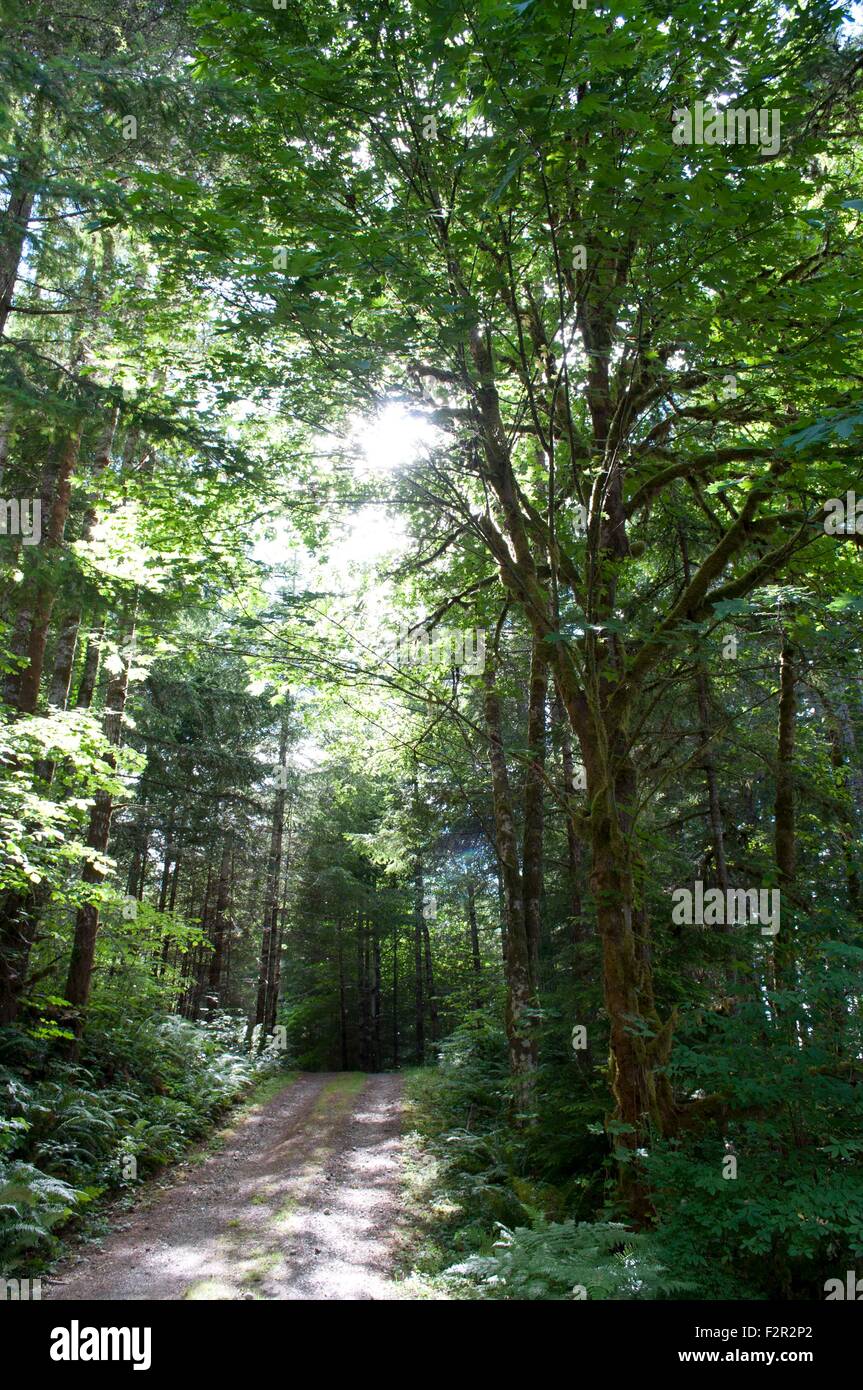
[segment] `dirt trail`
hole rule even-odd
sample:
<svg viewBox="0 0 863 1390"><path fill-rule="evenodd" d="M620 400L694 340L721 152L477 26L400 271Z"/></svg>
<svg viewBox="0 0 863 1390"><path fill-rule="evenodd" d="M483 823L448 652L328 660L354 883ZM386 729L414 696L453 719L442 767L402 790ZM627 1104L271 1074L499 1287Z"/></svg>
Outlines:
<svg viewBox="0 0 863 1390"><path fill-rule="evenodd" d="M222 1147L197 1164L188 1164L97 1249L43 1285L43 1297L59 1300L302 1299L391 1299L399 1296L389 1273L399 1197L401 1079L397 1075L305 1074L239 1122Z"/></svg>

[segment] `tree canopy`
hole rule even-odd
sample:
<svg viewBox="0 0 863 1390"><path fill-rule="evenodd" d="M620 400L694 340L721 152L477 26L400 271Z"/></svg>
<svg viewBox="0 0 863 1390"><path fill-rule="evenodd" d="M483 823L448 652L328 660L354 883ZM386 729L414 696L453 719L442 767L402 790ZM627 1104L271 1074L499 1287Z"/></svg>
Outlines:
<svg viewBox="0 0 863 1390"><path fill-rule="evenodd" d="M860 964L863 959L863 701L857 621L863 607L861 45L849 6L821 1L374 0L59 0L50 6L3 4L0 254L0 1071L10 1099L0 1123L0 1252L24 1271L57 1254L57 1228L100 1193L126 1184L125 1156L152 1167L179 1153L261 1064L315 1071L407 1069L422 1142L438 1156L432 1284L490 1298L813 1299L863 1253ZM48 1094L120 1117L50 1143L40 1120ZM176 1140L159 1137L166 1092L182 1107Z"/></svg>

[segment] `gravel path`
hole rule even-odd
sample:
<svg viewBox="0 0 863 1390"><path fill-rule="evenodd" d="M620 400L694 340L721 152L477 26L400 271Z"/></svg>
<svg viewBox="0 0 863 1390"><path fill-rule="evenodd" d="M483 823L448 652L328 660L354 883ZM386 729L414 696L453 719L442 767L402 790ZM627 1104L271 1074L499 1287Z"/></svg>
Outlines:
<svg viewBox="0 0 863 1390"><path fill-rule="evenodd" d="M399 1201L401 1078L394 1074L305 1074L239 1122L222 1147L198 1163L187 1163L96 1250L90 1251L43 1284L43 1298L59 1300L300 1299L394 1299L399 1293L389 1274Z"/></svg>

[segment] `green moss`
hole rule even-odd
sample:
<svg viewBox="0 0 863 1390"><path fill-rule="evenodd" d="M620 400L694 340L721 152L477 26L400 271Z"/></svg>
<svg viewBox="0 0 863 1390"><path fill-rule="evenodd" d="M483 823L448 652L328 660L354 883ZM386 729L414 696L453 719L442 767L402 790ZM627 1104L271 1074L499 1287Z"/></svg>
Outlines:
<svg viewBox="0 0 863 1390"><path fill-rule="evenodd" d="M236 1296L235 1290L222 1281L215 1279L204 1279L193 1282L187 1289L181 1297L187 1301L221 1301L234 1300Z"/></svg>
<svg viewBox="0 0 863 1390"><path fill-rule="evenodd" d="M281 1252L277 1250L256 1252L248 1263L248 1267L242 1275L242 1281L243 1285L260 1284L268 1275L281 1268L283 1264L283 1257Z"/></svg>

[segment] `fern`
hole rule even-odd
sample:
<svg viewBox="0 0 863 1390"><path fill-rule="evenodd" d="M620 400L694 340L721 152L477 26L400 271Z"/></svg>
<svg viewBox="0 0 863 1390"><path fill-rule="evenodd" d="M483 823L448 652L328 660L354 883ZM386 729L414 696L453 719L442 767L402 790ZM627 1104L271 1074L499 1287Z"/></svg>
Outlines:
<svg viewBox="0 0 863 1390"><path fill-rule="evenodd" d="M23 1163L7 1164L0 1162L0 1266L6 1274L15 1274L29 1269L31 1253L37 1248L52 1253L57 1247L57 1239L53 1232L55 1227L61 1225L87 1197L57 1177L43 1173L32 1165Z"/></svg>
<svg viewBox="0 0 863 1390"><path fill-rule="evenodd" d="M658 1299L685 1292L686 1285L671 1275L655 1256L650 1235L633 1233L617 1223L577 1223L572 1221L550 1224L540 1218L532 1229L499 1227L500 1235L491 1254L473 1256L447 1270L448 1277L473 1282L484 1296L527 1300L563 1300L577 1298L608 1300Z"/></svg>

